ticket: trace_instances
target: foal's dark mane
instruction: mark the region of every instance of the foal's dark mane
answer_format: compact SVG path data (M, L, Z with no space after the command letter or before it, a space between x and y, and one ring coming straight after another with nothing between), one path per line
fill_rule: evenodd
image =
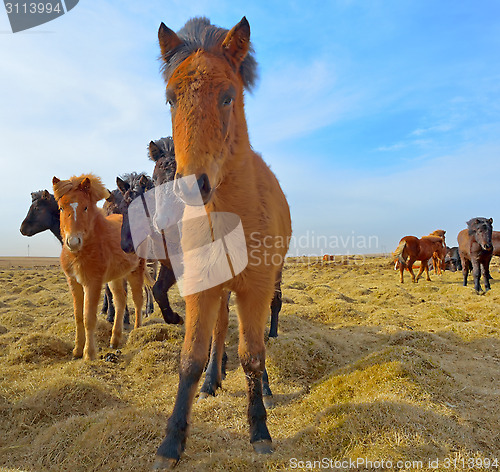
M153 188L153 182L151 178L146 173L142 172L139 173L135 172L121 174L120 178L126 182L130 185L131 189L136 189L140 185L140 181L142 177L146 177L147 181L146 189L150 189Z
M153 152L149 148L149 159L155 161L156 161L160 158L165 157L172 157L175 161L175 152L173 138L170 136L165 138L161 138L158 140L153 141L156 146L159 150Z
M222 55L222 51L221 46L229 30L216 26L211 24L209 19L205 17L196 17L191 19L177 32L177 36L183 41L180 45L167 53L163 57L164 62L162 68L165 81L168 82L175 69L195 51L202 50L220 55ZM247 90L251 91L255 84L258 77L257 68L257 62L254 56L254 50L250 43L250 48L248 53L242 62L239 70L244 86Z
M166 181L170 181L174 179L177 167L175 159L175 152L173 139L169 135L169 137L159 139L151 142L149 146L149 159L157 163L160 159L164 159L161 164L163 169L165 170L165 175ZM153 172L153 177L155 176L155 172Z
M31 193L32 201L33 203L36 199L37 200L43 199L43 195L45 191L46 192L50 195L51 198L50 199L55 201L55 199L52 194L51 194L46 190L41 190L39 191L33 192Z
M38 200L42 198L42 193L43 195L44 190L39 190L41 191L33 192L31 193L32 201Z

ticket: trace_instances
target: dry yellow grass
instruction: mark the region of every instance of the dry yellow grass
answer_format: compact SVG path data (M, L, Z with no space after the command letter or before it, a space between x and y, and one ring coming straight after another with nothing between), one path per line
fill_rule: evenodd
M391 461L396 470L485 470L485 459L500 460L500 273L494 264L492 291L479 297L469 288L461 287L461 274L448 272L427 282L400 284L389 260L375 257L343 264L288 261L283 278L284 304L280 319L279 338L269 340L267 365L277 406L268 412L268 423L276 451L270 456L255 456L247 439L245 378L237 360L237 322L233 305L227 342L228 374L217 397L194 404L191 433L178 471L235 471L290 470L300 461L343 460ZM172 407L178 381L177 368L183 333L182 327L164 325L157 311L139 330L129 332L116 362L71 360L74 331L71 300L62 271L51 261L31 265L3 259L0 265L0 471L149 471ZM98 344L104 357L111 326L101 318L98 327ZM174 309L182 313L183 303L176 290L172 291ZM312 470L306 461L297 470ZM347 461L335 470L349 470ZM447 458L457 467L445 468ZM438 469L428 464L439 459Z

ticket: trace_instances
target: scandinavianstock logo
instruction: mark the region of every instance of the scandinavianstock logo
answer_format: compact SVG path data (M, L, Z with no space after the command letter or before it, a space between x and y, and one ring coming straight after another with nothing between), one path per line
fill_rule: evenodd
M194 174L177 180L178 187L198 190L196 198L191 197L187 206L174 191L174 182L165 183L145 193L139 198L134 199L128 208L128 215L132 239L136 253L141 258L159 260L169 259L182 296L193 294L210 288L229 280L244 270L248 263L247 247L242 225L238 215L226 212L213 212L207 213Z
M55 0L29 1L20 1L4 0L5 6L13 34L14 33L22 31L35 27L53 20L67 13L77 5L79 0Z

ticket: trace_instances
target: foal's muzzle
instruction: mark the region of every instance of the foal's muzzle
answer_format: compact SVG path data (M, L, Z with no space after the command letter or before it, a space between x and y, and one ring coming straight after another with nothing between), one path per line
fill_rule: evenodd
M190 176L184 179L181 173L177 173L174 182L174 191L181 200L188 205L193 206L197 206L204 205L209 202L212 195L212 188L208 177L206 173L201 174L199 178L194 181L194 176Z
M66 236L65 243L66 245L71 252L75 252L81 249L83 241L82 237L79 235L71 235L67 237Z

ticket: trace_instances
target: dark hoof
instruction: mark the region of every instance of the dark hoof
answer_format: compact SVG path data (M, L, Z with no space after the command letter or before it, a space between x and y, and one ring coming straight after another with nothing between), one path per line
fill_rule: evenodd
M272 395L263 395L263 402L266 409L273 409L275 406L274 400Z
M177 465L178 461L177 459L167 458L160 456L156 456L156 458L153 466L153 470L173 470L176 465Z
M182 317L180 317L177 313L173 312L171 313L173 314L163 314L163 318L166 324L174 324L183 325L184 321Z
M255 442L252 444L255 452L259 454L269 454L273 453L272 442L271 440L263 439L265 440L260 440Z

